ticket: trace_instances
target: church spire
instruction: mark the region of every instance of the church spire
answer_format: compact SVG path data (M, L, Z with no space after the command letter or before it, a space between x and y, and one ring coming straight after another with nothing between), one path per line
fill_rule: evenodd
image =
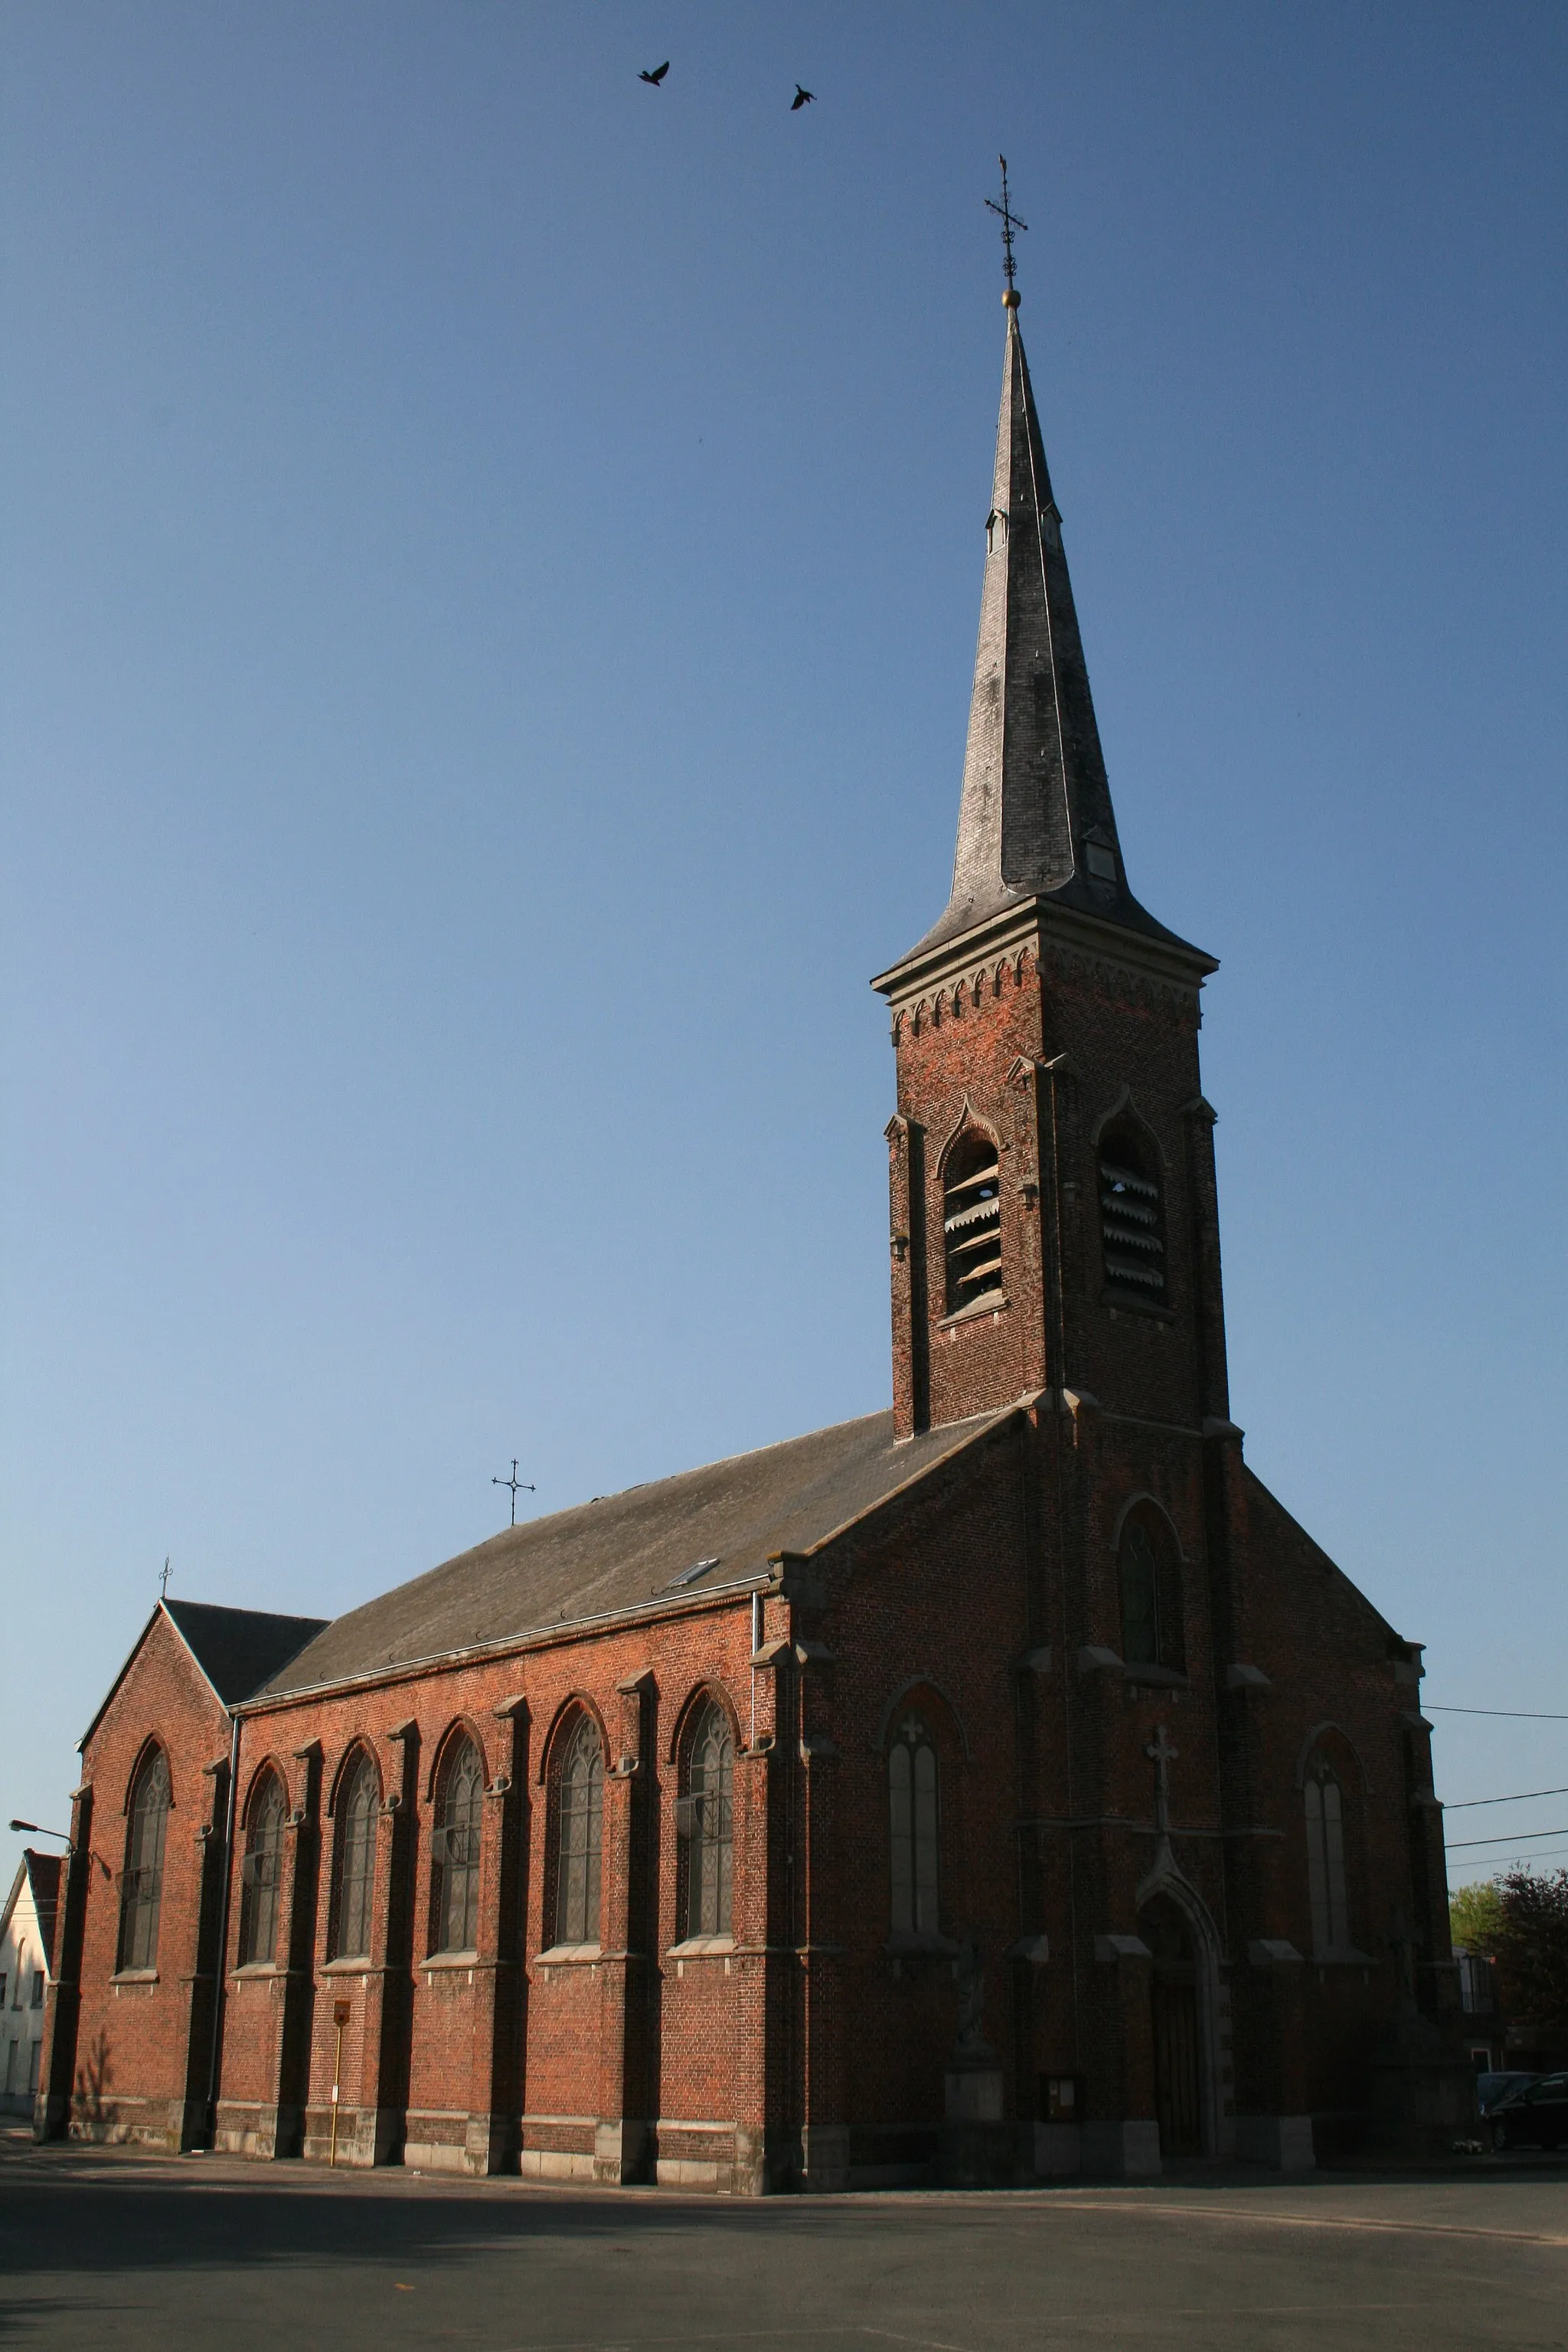
M980 622L951 899L942 919L911 953L927 950L1030 898L1042 898L1155 938L1173 938L1134 899L1127 887L1067 564L1018 320L1019 297L1011 283L1005 295L1006 341Z

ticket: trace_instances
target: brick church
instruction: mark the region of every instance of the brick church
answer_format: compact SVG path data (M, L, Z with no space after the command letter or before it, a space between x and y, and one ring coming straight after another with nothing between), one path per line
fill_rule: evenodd
M1447 2037L1457 2002L1418 1645L1398 1635L1247 1468L1228 1396L1211 1108L1199 1084L1200 992L1216 962L1147 913L1129 886L1012 291L952 898L934 927L874 983L889 1007L898 1106L888 1127L893 1408L520 1526L327 1622L172 1600L157 1607L84 1738L35 2128L40 2135L614 2183L645 2181L744 2192L1157 2173L1169 2159L1241 2158L1291 2168L1347 2146L1438 2144L1465 2114Z

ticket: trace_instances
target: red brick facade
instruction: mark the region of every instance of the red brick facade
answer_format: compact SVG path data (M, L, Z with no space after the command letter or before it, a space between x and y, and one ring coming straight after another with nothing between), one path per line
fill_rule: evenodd
M750 1562L750 1587L629 1607L226 1706L161 1612L86 1742L37 2128L343 2163L403 2162L609 2181L654 2179L749 2192L935 2178L1154 2171L1172 2152L1309 2163L1319 2148L1381 2135L1440 2138L1458 2118L1440 1818L1418 1709L1419 1659L1246 1469L1229 1414L1213 1143L1197 1062L1198 991L1213 963L1140 915L1099 916L1066 893L1004 892L879 982L892 1002L899 1110L889 1129L895 1430L900 1444L951 1428L953 1443L850 1512L805 1552ZM154 1967L121 1966L128 1811L149 1741L167 1757L171 1800ZM597 1727L597 1934L558 1939L562 1755L584 1711ZM957 1147L994 1150L1000 1279L950 1312L947 1253L966 1229L943 1202ZM697 1710L724 1710L731 1756L729 1916L691 1933L684 1883L719 1870L692 1791ZM264 1772L286 1793L270 1953L242 1959L246 1853ZM343 1795L357 1756L374 1759L367 1948L338 1958L347 1838ZM1114 1272L1100 1161L1112 1146L1142 1168L1144 1294ZM443 1827L444 1774L461 1738L481 1760L477 1831ZM478 1868L472 1943L442 1951L440 1873ZM1035 512L1012 492L1011 557L1029 527L1050 538L1048 482ZM1019 348L1005 431L1037 431Z

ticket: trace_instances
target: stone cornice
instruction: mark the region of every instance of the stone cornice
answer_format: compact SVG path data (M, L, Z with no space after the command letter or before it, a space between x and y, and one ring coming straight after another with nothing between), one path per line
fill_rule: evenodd
M1159 986L1195 1003L1206 975L1217 969L1217 960L1200 950L1152 937L1038 897L1019 903L935 948L906 957L869 983L899 1011L1029 952L1043 961L1055 954Z

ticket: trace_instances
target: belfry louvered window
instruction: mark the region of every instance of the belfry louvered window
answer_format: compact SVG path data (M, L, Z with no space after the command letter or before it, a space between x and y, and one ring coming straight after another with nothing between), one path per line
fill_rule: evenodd
M1108 1131L1100 1141L1099 1167L1104 1280L1109 1288L1124 1290L1156 1305L1165 1304L1167 1289L1163 1200L1157 1168L1152 1150L1132 1129L1123 1127Z
M962 1138L950 1155L943 1176L943 1226L946 1268L946 1311L950 1316L1002 1290L1000 1169L997 1146L989 1137L976 1131Z

